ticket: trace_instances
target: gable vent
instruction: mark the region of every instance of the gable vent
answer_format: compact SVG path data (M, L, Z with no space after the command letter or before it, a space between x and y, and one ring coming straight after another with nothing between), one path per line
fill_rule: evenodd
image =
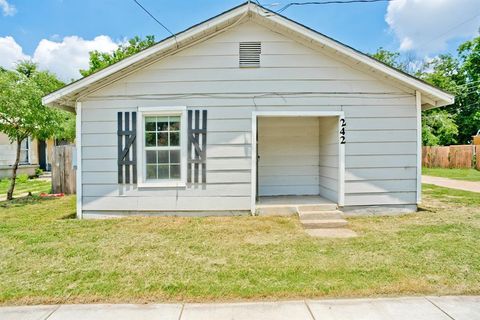
M256 68L260 67L261 42L240 42L239 47L239 66L242 68Z

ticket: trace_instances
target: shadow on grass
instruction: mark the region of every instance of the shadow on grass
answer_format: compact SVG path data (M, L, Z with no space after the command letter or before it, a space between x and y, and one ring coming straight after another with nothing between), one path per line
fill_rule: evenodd
M433 212L434 210L424 207L420 206L417 207L417 212Z
M37 195L27 195L27 196L15 198L12 200L8 201L8 200L0 202L0 208L5 208L22 207L28 205L30 205L40 203L46 201L51 201L55 199L49 198L43 198Z
M76 218L76 213L74 212L67 214L59 218L61 220L77 219Z

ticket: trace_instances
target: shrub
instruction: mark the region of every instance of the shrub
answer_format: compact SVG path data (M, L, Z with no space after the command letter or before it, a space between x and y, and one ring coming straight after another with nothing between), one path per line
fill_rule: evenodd
M38 177L43 174L44 171L40 168L36 168L35 171L35 176Z
M19 174L16 179L18 183L24 183L28 181L29 177L27 174Z

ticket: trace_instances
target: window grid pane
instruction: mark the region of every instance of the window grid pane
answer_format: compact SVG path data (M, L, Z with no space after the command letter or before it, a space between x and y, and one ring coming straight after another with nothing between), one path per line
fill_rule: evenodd
M180 143L181 134L180 130L181 126L181 116L151 116L145 118L145 153L146 179L156 180L181 179L181 154Z

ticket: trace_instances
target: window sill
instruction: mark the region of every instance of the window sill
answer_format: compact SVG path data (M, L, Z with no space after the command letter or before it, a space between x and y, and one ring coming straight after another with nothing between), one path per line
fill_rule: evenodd
M182 182L144 182L142 183L138 183L137 185L138 189L158 188L184 188L186 187L186 183Z

